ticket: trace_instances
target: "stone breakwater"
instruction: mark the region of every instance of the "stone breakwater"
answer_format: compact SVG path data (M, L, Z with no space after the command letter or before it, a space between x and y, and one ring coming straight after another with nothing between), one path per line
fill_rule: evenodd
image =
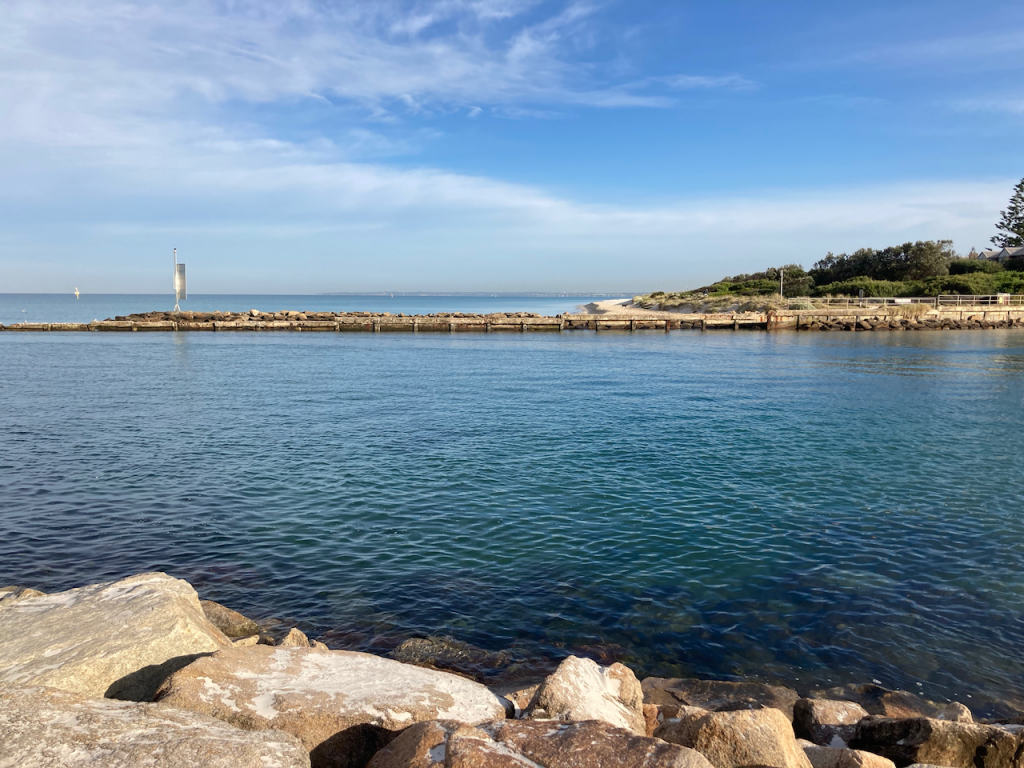
M153 312L119 316L86 323L22 323L0 326L0 331L199 332L256 332L279 331L328 332L516 332L592 330L597 331L757 330L836 331L910 331L1024 328L1024 308L1004 308L957 306L949 308L939 307L910 317L893 308L891 312L877 308L814 310L793 310L744 313L693 314L631 311L627 314L608 313L543 316L527 312L482 314L462 313L438 313L423 315L359 312L263 312L254 309L244 313Z
M891 768L928 765L955 768L1024 768L1024 711L1006 705L1002 717L981 721L961 702L934 703L909 692L888 690L872 683L803 692L762 683L650 678L640 681L628 667L569 656L548 677L496 689L430 665L329 648L292 627L268 634L258 623L224 606L200 599L190 584L158 572L49 595L26 587L0 587L0 765L24 768L97 767L386 768L801 768ZM431 641L409 640L407 659Z

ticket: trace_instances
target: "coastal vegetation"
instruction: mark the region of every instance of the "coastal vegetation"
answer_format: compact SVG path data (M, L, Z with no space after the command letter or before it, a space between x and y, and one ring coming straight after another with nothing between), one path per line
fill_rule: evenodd
M808 270L798 263L754 273L736 275L696 289L673 292L658 291L634 297L634 305L649 309L675 309L690 307L704 311L729 308L745 311L770 309L788 299L802 297L925 297L943 295L992 295L998 293L1024 294L1024 256L1015 256L1002 262L979 257L973 249L966 257L956 253L951 240L905 242L880 249L862 248L851 253L828 253ZM1024 247L1024 182L1023 178L1015 187L1008 204L995 228L1000 232L990 240L993 244L1002 248Z

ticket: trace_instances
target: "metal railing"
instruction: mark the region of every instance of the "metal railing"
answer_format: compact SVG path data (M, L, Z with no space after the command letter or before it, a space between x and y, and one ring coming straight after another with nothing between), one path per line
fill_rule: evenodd
M1024 306L1024 295L999 294L991 295L964 295L952 294L933 297L865 297L791 298L787 300L789 309L810 309L839 307L852 308L868 308L920 304L937 307L954 306Z

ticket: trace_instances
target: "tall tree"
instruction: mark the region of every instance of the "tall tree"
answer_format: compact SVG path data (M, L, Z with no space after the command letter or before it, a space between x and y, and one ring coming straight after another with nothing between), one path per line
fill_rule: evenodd
M1002 232L991 239L992 244L1001 247L1015 247L1024 246L1024 178L1015 187L1006 210L1001 212L1001 219L996 227Z

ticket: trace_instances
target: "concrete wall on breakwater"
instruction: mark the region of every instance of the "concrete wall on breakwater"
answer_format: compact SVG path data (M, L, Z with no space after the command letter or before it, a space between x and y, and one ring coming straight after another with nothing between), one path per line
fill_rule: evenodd
M653 313L564 315L548 317L524 313L480 315L458 314L413 316L363 313L321 313L312 316L298 313L280 313L276 315L231 315L221 319L211 316L189 318L161 313L87 323L24 323L0 326L0 331L19 332L33 331L166 332L210 331L395 332L520 332L588 330L598 331L683 330L888 330L925 330L1024 327L1024 307L1004 308L960 306L934 309L916 316L905 316L897 311L888 312L875 308L844 308L772 311L765 313L685 314L657 312Z

